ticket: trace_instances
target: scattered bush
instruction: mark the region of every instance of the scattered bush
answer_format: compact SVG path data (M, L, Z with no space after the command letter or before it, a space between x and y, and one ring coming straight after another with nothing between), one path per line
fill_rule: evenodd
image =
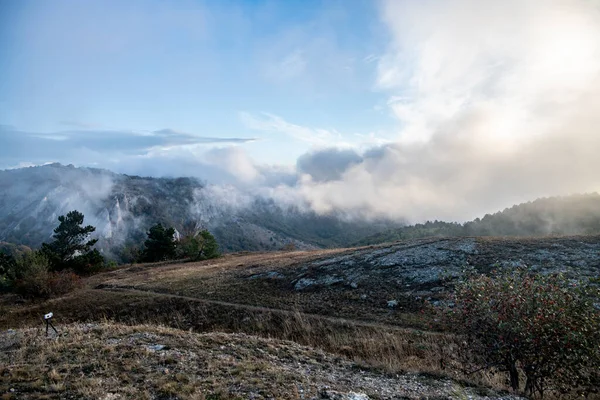
M475 276L457 286L454 300L455 306L449 309L449 316L457 331L464 335L465 359L470 365L508 372L511 387L515 390L520 389L520 374L524 374L526 380L524 389L526 394L543 396L548 391L563 393L574 390L588 393L598 387L600 356L600 311L594 307L593 301L598 298L598 290L579 282L574 282L559 274L547 275L530 273L522 269L498 273L491 276Z
M82 287L82 282L80 276L72 272L66 271L61 271L57 272L51 272L49 275L47 288L48 286L49 297L58 296L66 294L74 290Z
M28 275L21 279L15 281L14 286L14 291L22 296L26 298L48 298L63 295L81 287L81 279L76 273L65 271L52 272L44 271L38 271L37 273Z
M296 245L292 242L290 242L281 247L282 252L283 251L294 251L297 249Z
M10 282L9 275L10 271L14 270L15 266L15 260L12 256L0 251L0 291L7 290L10 286Z
M15 259L10 270L6 272L6 286L11 289L16 293L26 298L47 298L65 294L81 286L81 280L79 276L69 271L51 271L51 265L46 255L40 251L36 251L23 254Z
M91 233L95 231L95 227L89 225L83 227L84 215L76 211L72 211L58 218L60 224L54 231L54 241L49 244L44 242L40 251L31 251L27 248L23 249L18 246L7 244L3 246L15 250L16 256L8 255L0 251L0 290L13 290L25 297L31 298L38 297L47 298L52 296L65 294L81 285L80 278L71 271L79 273L91 273L96 272L104 266L105 260L98 250L91 248L98 240L88 240Z

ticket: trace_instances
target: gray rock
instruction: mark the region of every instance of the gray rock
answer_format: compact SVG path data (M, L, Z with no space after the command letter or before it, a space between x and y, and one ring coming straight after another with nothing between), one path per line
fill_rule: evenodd
M159 351L165 349L165 346L160 344L156 344L154 345L148 345L144 346L149 350L152 351Z
M282 279L286 277L282 274L276 271L269 271L271 272L256 274L252 275L247 278L252 280L257 279L265 278L270 279Z
M323 285L328 286L339 283L344 282L344 278L333 276L327 275L317 281L317 283Z
M353 392L347 392L347 393L330 390L325 390L321 392L320 397L321 399L340 400L369 400L369 398L366 394Z
M316 281L314 279L306 278L302 278L297 281L294 287L295 290L303 290L315 284Z

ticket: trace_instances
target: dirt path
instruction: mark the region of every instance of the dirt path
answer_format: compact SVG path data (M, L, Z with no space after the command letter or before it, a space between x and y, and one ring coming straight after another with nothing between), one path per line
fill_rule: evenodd
M121 286L99 285L94 290L131 293L132 294L142 294L150 296L160 296L168 298L173 298L206 304L210 304L228 307L256 312L271 313L289 316L300 316L313 319L317 319L337 324L341 324L380 329L400 331L420 332L414 329L379 323L360 320L348 319L301 312L282 309L258 306L214 300L203 299L195 297L158 292L147 290L143 290L127 286Z

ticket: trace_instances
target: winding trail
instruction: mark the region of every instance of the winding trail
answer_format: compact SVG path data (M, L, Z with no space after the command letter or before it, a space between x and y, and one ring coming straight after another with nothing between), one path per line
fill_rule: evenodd
M316 319L336 324L351 325L370 328L409 332L421 332L420 330L392 325L384 324L373 322L326 316L318 314L306 313L298 311L258 306L214 300L204 299L200 298L148 290L144 290L130 286L123 286L100 284L93 289L112 292L118 292L136 294L141 294L151 296L161 296L167 298L172 298L211 305L217 305L255 312L270 313L288 316L299 316L312 319Z

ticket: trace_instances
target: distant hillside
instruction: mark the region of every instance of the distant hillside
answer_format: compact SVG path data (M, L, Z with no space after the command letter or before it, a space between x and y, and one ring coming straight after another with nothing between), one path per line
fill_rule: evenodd
M269 200L244 194L231 187L207 185L194 178L155 178L123 175L104 170L51 164L43 166L0 171L0 241L37 247L43 242L51 240L52 231L58 224L57 217L75 209L85 214L85 223L95 226L99 244L105 255L118 260L127 261L128 250L143 243L147 229L153 224L159 222L172 226L182 235L204 227L214 233L223 251L262 250L276 250L291 242L298 249L344 246L366 236L400 225L389 222L346 222L334 215L322 216L292 207L283 207Z
M478 218L463 224L438 221L427 221L426 223L407 226L383 232L369 236L357 242L358 245L366 245L410 239L429 237L478 236L534 236L557 235L581 235L600 234L600 195L596 193L590 194L543 198L531 202L523 203L493 214L486 214L482 219Z

